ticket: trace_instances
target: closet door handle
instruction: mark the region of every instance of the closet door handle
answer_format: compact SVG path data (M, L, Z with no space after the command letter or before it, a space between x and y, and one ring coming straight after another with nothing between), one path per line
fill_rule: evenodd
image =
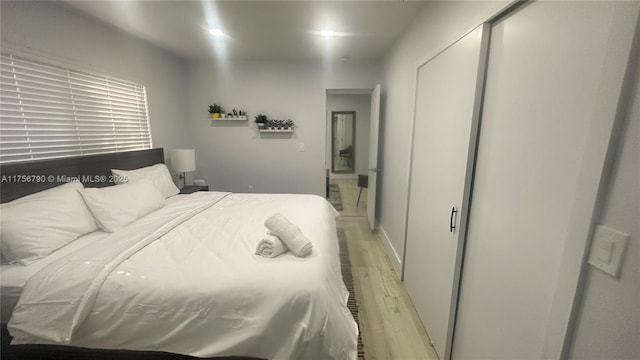
M457 212L455 209L455 207L452 207L451 211L450 220L450 232L454 232L455 228L455 221L454 219L455 215Z

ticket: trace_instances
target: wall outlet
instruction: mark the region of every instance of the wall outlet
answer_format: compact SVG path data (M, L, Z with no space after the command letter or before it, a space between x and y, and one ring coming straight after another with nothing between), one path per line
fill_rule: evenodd
M249 185L248 187L248 191L251 193L255 192L254 191L254 187L253 185Z
M305 144L304 142L300 142L299 145L299 150L300 152L304 152L305 150Z

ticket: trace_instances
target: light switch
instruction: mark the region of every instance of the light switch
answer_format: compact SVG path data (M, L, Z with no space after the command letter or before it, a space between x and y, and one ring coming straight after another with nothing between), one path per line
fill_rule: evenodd
M618 276L622 263L623 256L626 250L629 235L601 225L597 225L594 231L588 262L591 265L615 277Z
M612 257L614 246L613 240L605 238L606 239L599 240L595 249L596 253L596 257L598 261L604 264L610 264Z

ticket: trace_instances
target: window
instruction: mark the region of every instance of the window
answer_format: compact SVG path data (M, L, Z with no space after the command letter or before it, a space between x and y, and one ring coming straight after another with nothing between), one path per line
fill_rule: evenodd
M115 78L78 71L27 59L2 52L0 62L0 163L135 150L149 149L152 145L146 101L146 91L144 86Z

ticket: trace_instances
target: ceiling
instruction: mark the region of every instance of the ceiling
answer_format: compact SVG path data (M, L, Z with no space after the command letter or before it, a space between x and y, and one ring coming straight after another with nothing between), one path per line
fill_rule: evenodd
M187 59L221 58L251 60L280 60L339 59L345 57L356 60L380 59L394 43L425 3L420 1L407 2L395 1L191 1L133 1L129 0L109 1L82 1L64 0L69 6ZM221 29L226 35L214 38L207 30L208 26ZM334 36L324 37L319 34L323 30L333 30Z

